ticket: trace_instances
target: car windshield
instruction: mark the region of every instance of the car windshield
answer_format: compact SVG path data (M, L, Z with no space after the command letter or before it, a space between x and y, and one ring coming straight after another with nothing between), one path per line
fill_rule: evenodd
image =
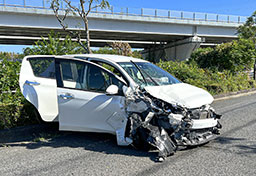
M146 86L168 85L179 83L181 83L180 81L167 72L165 71L153 64L148 62L120 62L119 64L130 76L136 83L143 87Z

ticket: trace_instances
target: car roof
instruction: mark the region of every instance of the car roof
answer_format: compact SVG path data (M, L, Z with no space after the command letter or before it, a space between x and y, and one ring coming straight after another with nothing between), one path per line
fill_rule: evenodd
M66 56L75 57L81 57L79 58L83 57L88 58L86 57L95 58L106 60L117 63L118 62L131 62L129 61L138 62L149 62L141 59L125 56L118 55L104 54L75 54L73 55L68 55Z

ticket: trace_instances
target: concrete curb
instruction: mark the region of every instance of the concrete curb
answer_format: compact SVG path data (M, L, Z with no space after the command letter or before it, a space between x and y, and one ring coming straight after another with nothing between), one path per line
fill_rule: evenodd
M236 92L233 92L225 94L218 95L212 96L214 97L214 101L217 101L229 99L243 96L254 94L256 94L256 88L255 88L248 90L244 90Z

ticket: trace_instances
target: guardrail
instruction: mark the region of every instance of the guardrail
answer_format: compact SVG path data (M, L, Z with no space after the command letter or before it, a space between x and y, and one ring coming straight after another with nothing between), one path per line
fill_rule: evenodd
M114 7L112 6L108 9L102 9L98 8L93 10L92 13L99 13L112 14L119 15L134 16L149 17L160 18L175 19L182 20L205 21L214 22L227 23L239 23L237 24L244 23L247 19L247 17L243 16L226 15L220 14L205 13L191 12L182 11L166 10L157 9L139 8L128 8ZM15 0L17 1L9 0L0 0L0 6L19 7L25 8L44 9L50 9L50 0L43 0L39 1L31 0ZM63 1L61 1L60 5L62 10L64 10L65 9ZM79 3L74 3L72 4L79 7Z

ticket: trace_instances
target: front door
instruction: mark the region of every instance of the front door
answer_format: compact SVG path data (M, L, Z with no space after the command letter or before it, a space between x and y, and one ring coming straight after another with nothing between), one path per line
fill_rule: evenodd
M116 128L114 124L118 123L119 125L124 122L125 116L123 104L124 98L121 94L121 90L119 95L106 95L106 88L112 84L118 85L120 91L124 83L116 78L113 74L102 67L88 61L59 58L60 59L56 59L56 64L57 90L59 113L59 118L60 130L79 131L101 132L114 133Z

